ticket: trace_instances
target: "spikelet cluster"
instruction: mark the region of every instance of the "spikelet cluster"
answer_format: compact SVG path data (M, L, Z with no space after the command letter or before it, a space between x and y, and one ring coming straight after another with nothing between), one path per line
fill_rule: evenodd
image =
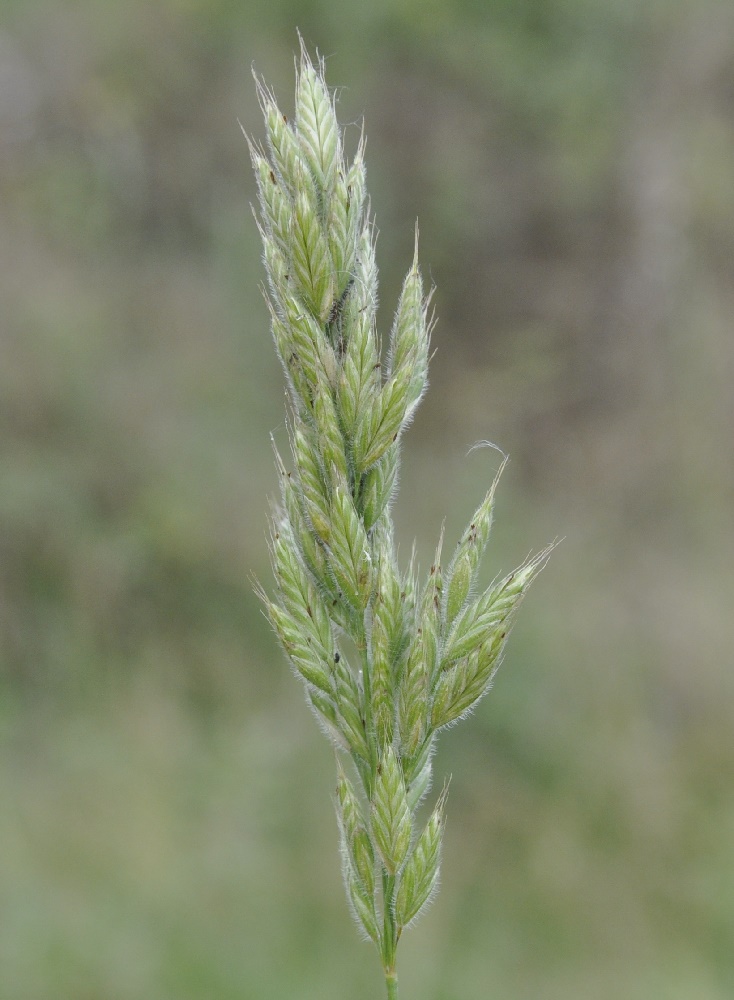
M288 121L263 83L257 85L268 137L264 147L248 139L259 192L259 215L273 337L288 387L290 455L286 461L276 451L281 487L280 503L274 513L271 548L277 590L274 596L262 595L270 621L324 731L344 757L353 760L352 778L339 761L336 799L346 891L357 923L380 951L386 972L394 968L395 949L403 927L413 922L430 899L438 882L445 800L444 792L420 830L415 812L430 786L436 733L471 711L490 687L519 603L548 556L547 549L483 592L476 592L479 563L489 538L497 479L479 506L444 571L440 548L423 584L413 564L401 572L396 559L390 504L396 486L401 439L426 388L431 322L416 252L403 284L385 351L376 328L377 286L374 231L366 193L363 138L349 163L321 62L314 63L302 46L297 78L294 118Z

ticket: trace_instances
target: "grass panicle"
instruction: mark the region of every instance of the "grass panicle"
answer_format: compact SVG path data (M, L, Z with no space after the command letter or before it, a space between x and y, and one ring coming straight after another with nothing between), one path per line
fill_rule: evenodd
M418 263L417 227L414 257L402 287L384 358L376 326L377 285L373 226L366 194L363 135L351 164L346 160L333 97L325 83L323 61L312 61L303 44L297 66L295 117L288 121L265 84L256 81L268 139L264 147L248 139L259 195L259 220L273 337L289 390L288 424L293 468L275 454L281 481L281 502L274 511L271 550L276 586L274 597L261 593L269 619L319 721L337 751L336 808L347 897L358 926L380 951L389 998L397 998L396 950L403 928L413 923L429 903L438 886L446 795L445 787L422 829L415 815L431 784L436 732L470 712L489 689L521 600L548 558L551 546L482 592L476 592L480 562L489 540L497 484L506 460L459 541L446 571L441 568L441 541L424 585L417 584L414 564L400 573L389 510L398 477L400 441L426 389L432 321ZM344 768L346 759L352 759L352 778Z

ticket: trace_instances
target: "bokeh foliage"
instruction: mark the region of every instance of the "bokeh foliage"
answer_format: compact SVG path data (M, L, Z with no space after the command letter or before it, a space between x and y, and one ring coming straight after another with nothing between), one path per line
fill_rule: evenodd
M495 472L488 451L463 454L476 439L491 438L509 452L488 573L506 570L549 537L567 536L527 604L493 693L470 722L445 738L436 769L453 775L441 897L418 931L405 940L401 978L406 996L711 1000L734 993L733 626L734 564L734 280L734 13L729 4L584 0L227 3L223 0L4 2L0 27L0 995L25 1000L224 1000L231 997L374 997L381 988L370 951L354 939L339 882L329 749L317 735L251 591L250 575L267 576L267 497L277 490L268 434L282 435L282 384L258 287L261 274L249 158L236 121L258 130L251 61L283 96L291 90L297 27L325 56L343 120L366 121L368 182L378 223L384 332L412 251L414 219L420 217L423 259L437 285L432 386L405 443L403 478L395 512L405 559L414 535L425 567L444 512L449 549Z

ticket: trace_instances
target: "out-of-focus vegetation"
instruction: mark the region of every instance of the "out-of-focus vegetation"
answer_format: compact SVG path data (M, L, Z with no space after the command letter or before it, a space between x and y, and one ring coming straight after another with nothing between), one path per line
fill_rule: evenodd
M566 537L529 599L493 693L470 722L442 739L438 774L453 773L443 888L431 913L403 945L401 978L406 998L721 1000L734 995L734 456L734 7L727 3L578 0L227 3L222 0L3 2L0 24L0 996L9 1000L200 1000L375 997L382 987L371 950L357 941L345 911L330 802L333 765L261 615L249 577L268 579L266 497L277 489L268 435L283 428L283 394L258 283L262 280L249 160L236 120L259 135L251 62L283 97L292 89L296 28L326 56L330 83L341 86L340 117L368 123L368 176L378 223L385 326L412 249L414 217L421 218L422 260L438 287L432 388L405 443L403 484L395 512L406 560L415 535L424 565L444 514L450 545L494 472L491 452L463 453L477 438L497 441L514 458L502 484L489 572L507 568L557 534Z

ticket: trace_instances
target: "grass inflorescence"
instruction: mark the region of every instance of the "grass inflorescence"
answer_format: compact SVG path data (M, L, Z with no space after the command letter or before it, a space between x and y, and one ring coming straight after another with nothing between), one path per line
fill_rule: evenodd
M396 951L403 929L419 917L438 885L446 794L445 787L421 829L415 815L431 784L436 733L468 714L489 690L520 602L548 557L550 546L483 591L476 590L479 565L490 535L498 473L443 570L440 543L426 580L420 582L414 561L404 570L398 564L390 508L396 487L402 437L426 388L432 319L418 264L418 233L413 260L404 281L385 352L376 329L377 285L374 230L366 193L363 137L351 162L346 161L333 98L325 83L323 62L313 63L302 44L297 73L295 117L289 122L264 84L256 81L268 139L264 147L248 139L258 185L262 236L273 337L289 389L289 463L276 452L282 495L272 517L271 555L277 587L274 597L261 592L269 619L320 723L337 750L336 804L346 893L357 924L380 952L389 997L397 997Z

